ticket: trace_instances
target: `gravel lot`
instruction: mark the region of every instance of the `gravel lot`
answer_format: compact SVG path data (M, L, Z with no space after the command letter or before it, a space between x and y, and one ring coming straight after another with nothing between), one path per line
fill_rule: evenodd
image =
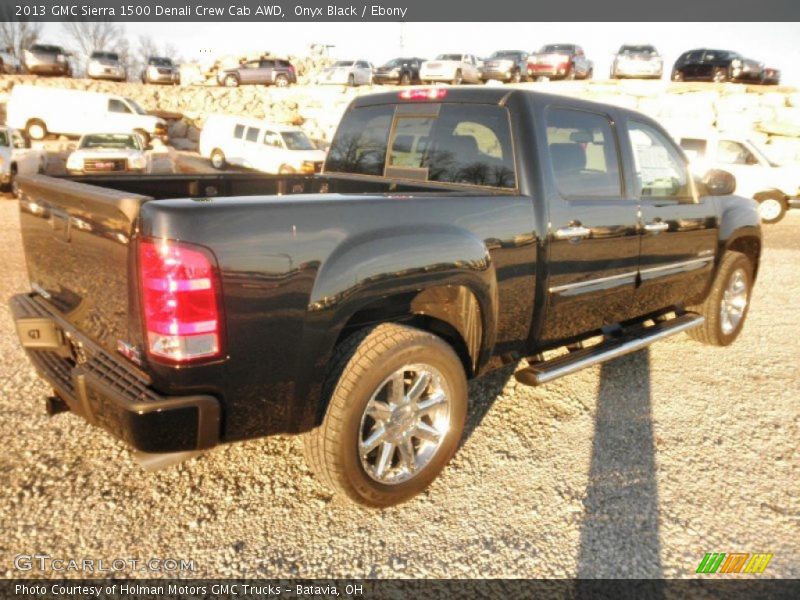
M15 555L38 552L64 558L179 558L195 560L197 576L326 577L611 577L691 576L705 552L774 552L774 557L762 577L800 577L800 463L798 459L800 379L800 210L765 231L767 247L747 326L736 344L726 350L704 347L681 335L644 351L535 389L517 386L507 369L472 384L469 434L453 462L429 492L402 506L382 511L363 510L329 494L310 474L303 461L299 438L271 438L220 448L194 461L152 475L140 470L122 444L70 414L46 418L42 398L48 393L19 348L5 301L10 294L29 289L19 237L16 201L0 199L0 297L0 438L0 572L13 577Z

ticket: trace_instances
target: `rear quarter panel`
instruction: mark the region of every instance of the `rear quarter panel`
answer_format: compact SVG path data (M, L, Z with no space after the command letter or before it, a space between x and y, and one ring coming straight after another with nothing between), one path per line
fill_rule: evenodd
M351 316L365 306L396 294L414 294L432 286L466 286L479 301L484 336L481 340L481 360L494 353L524 349L533 312L534 284L537 249L532 199L524 196L466 196L446 195L341 197L333 194L322 196L294 196L290 202L279 198L157 201L146 204L142 211L142 235L201 241L214 251L221 268L226 325L226 360L218 365L185 369L180 374L169 368L156 369L155 386L190 387L213 372L214 391L225 399L224 439L233 440L283 432L297 432L312 428L319 412L322 382L336 342Z

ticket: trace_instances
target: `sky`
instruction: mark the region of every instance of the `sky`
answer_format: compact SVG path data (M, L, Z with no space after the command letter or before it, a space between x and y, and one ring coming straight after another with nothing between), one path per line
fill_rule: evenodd
M667 72L679 54L692 48L707 47L737 51L749 58L755 58L781 70L783 83L800 86L800 46L797 42L800 23L554 23L544 22L498 23L324 23L316 22L294 23L127 23L123 25L132 45L143 34L160 41L169 41L179 48L184 60L201 60L250 51L267 51L277 54L305 54L310 43L331 44L333 58L370 60L376 65L396 56L416 56L432 58L439 53L461 51L484 57L499 49L534 50L547 43L578 43L595 63L595 77L607 77L613 53L624 43L649 43L655 45L664 58ZM46 22L41 40L67 44L62 24Z

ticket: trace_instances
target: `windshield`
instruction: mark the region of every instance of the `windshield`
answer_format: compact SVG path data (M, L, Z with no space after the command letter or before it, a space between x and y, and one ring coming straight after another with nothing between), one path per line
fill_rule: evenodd
M552 44L543 46L539 53L545 54L552 53L571 53L575 47L573 45L563 44Z
M764 151L761 146L752 140L747 140L750 147L751 152L755 154L761 159L766 162L772 167L778 167L782 165L772 160Z
M402 62L400 59L393 59L383 65L383 68L392 68L401 66Z
M119 57L116 53L108 52L93 52L91 56L91 60L105 60L118 61Z
M78 148L84 149L91 148L120 149L131 149L135 150L140 149L136 136L132 134L91 134L83 137Z
M657 52L653 46L646 46L622 46L619 51L619 54L627 55L630 54L640 54L657 55Z
M165 58L153 57L148 60L149 65L165 67L171 67L172 63L171 59Z
M133 100L131 99L126 97L125 100L136 113L142 115L146 115L147 113L142 107Z
M333 64L333 68L339 68L348 67L352 66L354 61L338 61Z
M436 57L436 60L451 61L462 61L462 55L458 54L441 54Z
M52 53L59 54L63 53L63 49L57 46L37 44L33 45L30 49L33 53L34 52Z
M493 53L490 57L490 59L509 59L514 60L518 58L522 54L518 52L508 51L498 51Z
M302 131L286 131L281 133L281 137L282 137L286 147L290 150L301 151L310 150L314 150L316 149L314 145Z

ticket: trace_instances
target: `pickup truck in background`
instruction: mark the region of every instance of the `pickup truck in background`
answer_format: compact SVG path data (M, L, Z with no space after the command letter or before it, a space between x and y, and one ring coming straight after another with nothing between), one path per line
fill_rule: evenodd
M722 169L734 175L736 182L736 194L756 200L762 222L770 224L776 223L783 219L788 209L800 207L800 170L794 166L780 165L772 161L756 143L747 137L734 133L710 131L705 134L694 132L675 136L693 166L700 172L705 172L713 168Z
M166 465L221 444L275 434L303 433L307 460L323 482L357 502L373 506L394 505L426 489L459 446L467 411L467 380L498 366L528 358L516 375L521 384L538 385L684 331L703 343L725 346L738 337L746 317L762 251L759 219L753 200L727 197L735 183L729 174L717 171L693 180L684 153L654 120L631 110L558 96L497 88L419 89L356 98L345 113L320 175L230 174L58 179L41 176L21 178L21 226L32 291L10 299L19 337L39 373L55 390L47 402L49 413L70 410L135 447L146 466Z

